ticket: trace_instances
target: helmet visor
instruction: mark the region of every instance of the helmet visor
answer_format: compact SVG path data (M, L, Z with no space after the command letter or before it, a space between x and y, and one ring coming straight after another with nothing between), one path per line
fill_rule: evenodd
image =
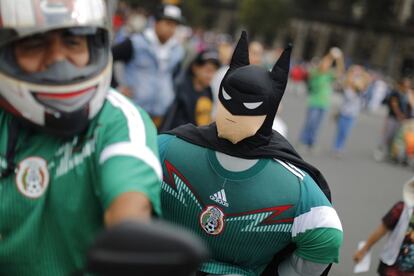
M97 75L104 70L108 63L110 54L109 49L109 41L108 34L105 29L100 29L93 27L74 27L37 34L23 38L0 48L0 58L3 62L0 65L0 72L1 72L13 78L36 84L66 85L84 81ZM52 55L49 50L51 38L57 36L62 37L58 40L65 46L65 52L78 52L80 51L85 53L87 63L80 67L67 60L61 60L47 65L47 68L40 71L32 72L28 72L19 62L18 53L24 52L26 62L33 60L30 64L41 64L45 63L44 59L49 60L48 56ZM83 50L79 50L78 44L85 44ZM78 42L83 41L83 43Z

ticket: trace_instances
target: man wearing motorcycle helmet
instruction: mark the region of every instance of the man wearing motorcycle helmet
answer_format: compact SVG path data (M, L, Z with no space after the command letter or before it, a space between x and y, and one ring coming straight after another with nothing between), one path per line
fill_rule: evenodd
M110 55L105 3L101 0L0 0L0 215L0 275L67 275L83 267L85 252L97 233L105 226L110 226L126 219L149 219L152 211L157 212L159 207L159 184L161 173L155 141L156 131L147 114L142 110L137 108L122 96L109 88L112 60Z

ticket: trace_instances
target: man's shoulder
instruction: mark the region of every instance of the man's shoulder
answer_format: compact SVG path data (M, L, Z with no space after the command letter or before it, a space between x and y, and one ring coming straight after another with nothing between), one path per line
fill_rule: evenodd
M119 124L119 123L128 124L132 127L148 126L148 124L152 124L151 120L148 114L140 107L136 105L131 101L127 98L115 90L111 89L106 96L104 104L101 110L98 114L96 119L98 124L102 125ZM137 125L130 125L135 124Z
M102 113L97 116L113 115L114 110L115 112L117 111L121 113L134 113L138 112L141 115L146 113L141 107L135 104L129 99L114 89L110 89L110 90L107 94L104 101L104 104L100 113Z
M154 46L153 45L153 44L150 39L149 39L145 36L144 32L138 32L140 33L136 33L130 36L130 38L129 38L135 51L140 50L149 49ZM151 50L150 53L152 52Z
M149 44L149 40L145 37L144 32L145 31L140 31L142 32L135 33L130 36L131 41L141 41Z

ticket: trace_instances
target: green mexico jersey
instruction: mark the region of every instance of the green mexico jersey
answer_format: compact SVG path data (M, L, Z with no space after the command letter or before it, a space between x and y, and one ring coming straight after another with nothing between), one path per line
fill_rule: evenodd
M162 135L158 138L164 177L161 194L162 215L166 219L191 229L207 243L212 253L212 259L202 265L200 270L212 274L226 274L259 275L271 260L273 256L291 242L297 243L296 255L308 261L324 264L338 261L339 250L343 236L341 224L337 215L326 197L311 177L293 165L279 160L261 159L244 170L230 170L222 165L216 152L190 143L170 135Z
M75 271L83 267L85 253L98 232L103 229L103 216L106 209L120 193L135 191L145 193L151 201L155 210L159 212L159 183L162 173L158 158L158 150L156 144L156 131L147 114L133 105L121 95L114 91L110 91L102 109L92 122L84 135L67 140L21 129L17 141L15 161L17 168L16 173L0 180L0 275L39 275L43 276L70 275ZM8 126L11 116L0 110L0 164L4 169L8 132Z

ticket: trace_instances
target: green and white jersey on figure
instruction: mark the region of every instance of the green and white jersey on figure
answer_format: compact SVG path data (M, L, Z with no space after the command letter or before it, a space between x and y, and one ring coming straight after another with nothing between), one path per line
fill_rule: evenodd
M100 112L92 121L85 134L67 140L20 128L17 144L15 160L17 167L16 174L0 180L0 275L40 275L45 276L68 275L83 267L86 250L98 232L102 230L104 213L114 199L125 192L142 192L149 198L155 211L159 212L160 181L162 173L158 158L158 149L156 145L156 131L148 115L142 110L137 108L124 97L115 91L110 91ZM0 165L4 168L6 164L5 158L8 133L8 125L12 117L0 109Z
M310 263L323 264L324 269L328 263L338 262L340 245L342 244L343 234L341 224L336 212L326 197L314 181L307 173L288 163L278 160L269 159L249 160L237 158L189 143L172 135L160 135L158 139L164 178L162 185L161 198L162 216L169 221L189 228L205 241L212 253L212 258L200 267L201 271L212 274L220 274L259 275L269 263L274 255L291 242L296 244L295 256Z

